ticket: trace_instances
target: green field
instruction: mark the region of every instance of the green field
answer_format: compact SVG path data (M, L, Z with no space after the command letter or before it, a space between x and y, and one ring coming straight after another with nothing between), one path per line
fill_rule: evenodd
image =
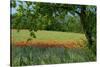
M45 30L35 32L36 38L33 38L31 37L28 30L20 30L20 32L17 32L17 30L12 30L12 38L16 41L25 41L29 38L32 38L34 41L34 39L37 40L80 40L81 39L86 40L86 38L84 34L79 33L65 32L51 31L43 31Z
M18 46L12 46L12 65L15 66L29 65L33 65L48 64L52 64L67 63L80 62L95 61L96 59L96 58L92 51L87 48L88 47L80 48L62 48L64 47L60 48L55 48L57 47L50 48L52 47L44 48L39 47L25 46L22 47ZM38 38L33 38L34 41L34 39L37 40L63 40L61 41L66 40L77 40L84 39L84 40L86 39L84 34L77 33L65 32L49 31L42 31L44 30L40 31L35 32L35 33L37 37ZM13 37L14 41L19 41L17 42L23 41L25 41L32 36L29 35L29 31L27 30L22 30L19 32L16 31L18 30L12 30L12 39ZM84 45L86 45L85 43Z
M92 62L96 60L96 58L94 54L93 55L92 51L86 48L80 48L82 49L78 48L69 49L67 48L44 48L30 47L32 46L28 47L24 46L25 47L13 47L12 50L12 66L21 66L25 65L23 66L28 65L37 65L50 64L54 64L69 63L83 62L87 62L91 61Z

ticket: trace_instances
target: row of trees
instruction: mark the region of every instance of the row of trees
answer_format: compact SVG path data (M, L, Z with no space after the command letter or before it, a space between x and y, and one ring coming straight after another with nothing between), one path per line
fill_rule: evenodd
M32 7L32 3L30 6L26 7L24 6L25 4L26 6L27 2L21 2L18 4L20 4L17 9L17 13L13 14L12 17L12 28L22 29L26 29L39 30L37 29L42 30L49 30L62 31L67 32L65 31L74 32L83 32L82 28L80 24L80 19L78 15L77 14L73 15L65 9L64 10L64 7L62 11L58 11L62 9L62 7L58 8L60 7L55 7L55 8L50 5L53 5L48 3L44 5L40 3L33 3L34 7L33 9ZM51 13L50 12L52 9L52 14L48 14ZM56 4L54 4L55 6L59 6ZM23 6L25 7L23 8L22 8ZM29 11L26 10L29 9ZM47 14L44 13L49 13ZM33 11L33 15L32 13Z
M64 17L62 21L58 16L57 18L56 16L55 21L51 22L50 20L44 20L48 18L41 17L41 19L37 18L38 21L36 22L34 22L34 24L32 22L33 25L34 26L35 23L36 27L36 28L40 30L50 30L54 31L52 30L57 31L70 32L74 32L83 33L83 30L81 26L80 21L78 16L74 16L66 15L65 18ZM24 18L23 20L18 16L15 15L17 14L13 14L12 17L12 28L15 29L28 29L31 27L29 26L33 26L30 24L26 21L28 19L25 20ZM22 22L19 21L22 20ZM18 23L19 22L21 23Z
M95 43L94 45L94 41L96 41L96 8L95 6L77 5L71 5L65 4L49 3L43 3L37 2L21 1L13 1L15 0L11 1L11 8L16 8L17 12L15 14L11 14L12 20L12 26L10 27L15 28L19 30L22 29L29 29L30 32L33 37L35 36L34 32L38 30L50 30L63 31L78 32L82 32L80 33L84 32L89 43L88 47L91 48L95 45L97 44Z

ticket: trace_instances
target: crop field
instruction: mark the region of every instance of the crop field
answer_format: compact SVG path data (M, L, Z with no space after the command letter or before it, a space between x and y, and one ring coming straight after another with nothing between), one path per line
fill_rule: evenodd
M27 41L28 37L29 39L30 37L28 30L21 30L20 32L16 32L18 31L14 29L12 31L12 44L11 42L12 46L12 64L13 66L30 65L47 64L54 64L65 63L80 62L93 61L97 59L95 58L93 53L86 47L86 44L87 42L84 34L76 33L65 32L49 31L39 31L35 32L35 33L37 37L35 38L33 38L29 41Z

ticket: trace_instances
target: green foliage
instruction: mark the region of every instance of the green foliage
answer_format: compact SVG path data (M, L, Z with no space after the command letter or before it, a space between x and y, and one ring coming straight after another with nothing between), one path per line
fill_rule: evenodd
M16 0L11 0L11 6L15 8L16 6Z
M35 34L32 30L30 33L30 37L31 36L34 38L36 38Z
M80 16L82 25L83 25L83 27L86 37L88 41L88 48L93 51L96 56L96 7L94 6L89 6L85 7L87 6L83 6L82 5L81 10L82 8Z
M13 19L12 28L17 29L27 29L37 31L38 29L41 30L49 30L64 31L70 31L68 27L69 26L69 27L71 26L67 24L69 23L66 21L67 17L65 17L70 10L74 9L74 7L73 5L70 9L68 5L64 4L44 3L37 3L25 1L16 1L20 4L16 7L19 7L15 10L17 10L17 13L13 15L12 14ZM75 27L79 28L77 29L82 29L78 26L78 27L74 25L74 26L72 30L74 33L74 29L76 32L81 32L79 31L78 31L75 29L74 28ZM78 21L76 22L75 20L76 25L79 25L78 23L81 23ZM74 22L74 19L80 19L78 18L74 18L76 17L72 18ZM70 23L71 25L74 23ZM17 15L16 16L16 17L13 16ZM69 14L68 18L70 16ZM70 13L72 13L71 11Z
M95 24L96 18L95 20L96 16L95 6L87 6L71 5L62 4L50 3L40 3L24 1L14 1L14 0L10 3L14 5L16 5L14 4L18 2L19 4L16 9L17 11L18 12L14 15L11 16L13 17L12 24L12 28L19 29L28 29L32 31L33 30L34 32L38 30L51 30L72 32L83 32L84 29L85 31L86 32L88 33L86 33L85 33L87 38L88 39L90 38L88 37L87 36L92 35L89 33L93 33L93 36L97 37L95 36L96 34L96 22ZM84 16L83 16L80 14L84 11ZM70 15L66 17L66 14L67 16L69 11ZM80 15L77 18L76 14ZM85 7L85 11L84 9L83 11L83 7ZM82 26L84 26L83 28L82 30ZM79 20L80 18L81 20L81 21ZM11 8L13 7L12 5ZM72 16L74 17L69 17ZM68 21L65 20L67 19ZM81 18L82 17L84 18ZM94 32L91 32L92 31Z

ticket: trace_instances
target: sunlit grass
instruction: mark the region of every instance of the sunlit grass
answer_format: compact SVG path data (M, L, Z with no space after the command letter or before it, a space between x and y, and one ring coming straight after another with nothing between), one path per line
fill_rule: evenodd
M29 38L32 38L34 40L34 39L37 40L77 40L84 39L85 40L86 39L84 34L78 33L66 32L52 31L45 31L43 30L35 32L36 38L33 38L30 36L30 32L27 30L20 30L20 32L17 32L17 30L12 30L12 36L13 40L18 41L25 41Z

